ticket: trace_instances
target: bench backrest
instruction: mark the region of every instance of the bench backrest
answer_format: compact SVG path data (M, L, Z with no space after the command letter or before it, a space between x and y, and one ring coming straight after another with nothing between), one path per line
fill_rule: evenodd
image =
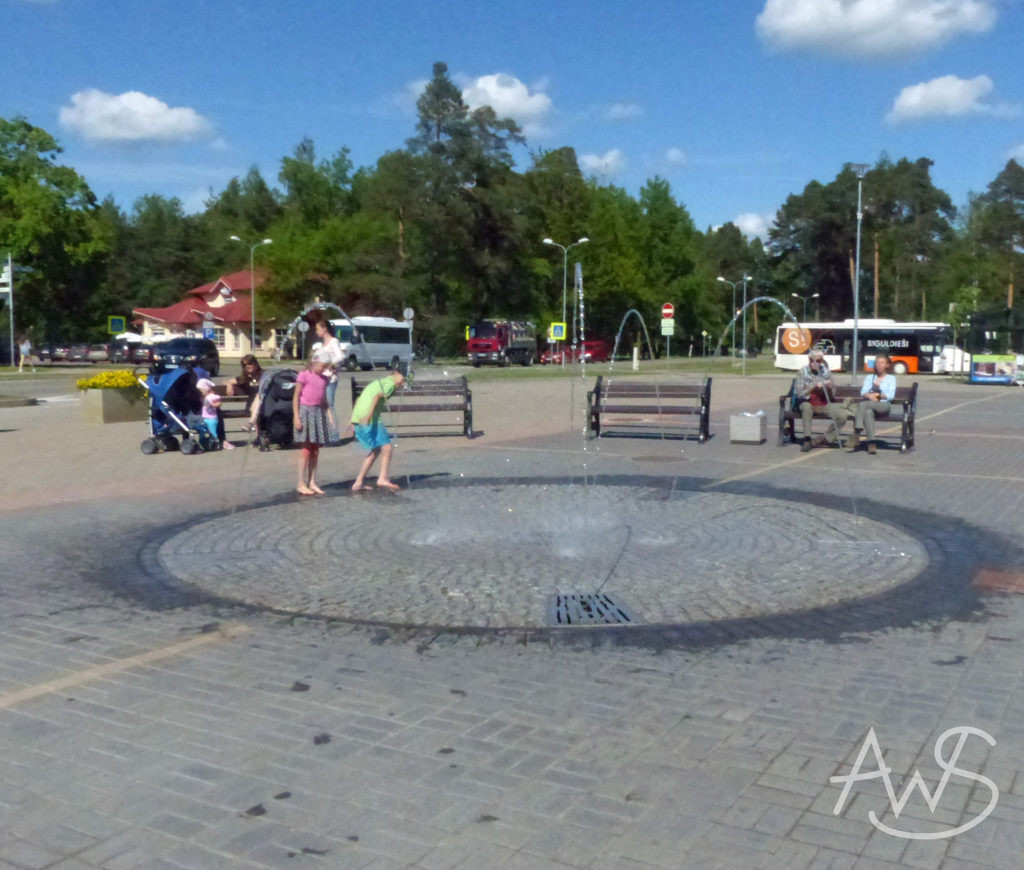
M657 398L706 398L710 391L711 377L699 383L679 383L671 384L638 382L632 379L611 381L602 376L597 377L594 392L601 398L642 398L646 399Z
M457 379L439 380L415 381L410 385L407 381L403 388L396 391L390 400L399 399L404 397L453 395L464 396L469 394L468 382L464 375ZM355 401L372 380L362 381L352 378L351 383L352 400Z

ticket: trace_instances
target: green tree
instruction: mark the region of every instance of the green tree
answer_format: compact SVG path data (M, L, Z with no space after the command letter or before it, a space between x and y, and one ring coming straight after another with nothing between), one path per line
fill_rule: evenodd
M1022 250L1024 246L1024 168L1015 160L1011 159L993 181L988 185L988 190L977 199L976 205L980 207L978 218L978 241L997 265L1006 287L1006 308L1013 309L1016 277L1022 273Z
M16 329L31 329L38 338L56 339L70 336L89 324L89 299L101 279L106 254L110 247L110 228L101 215L99 204L84 180L74 170L57 162L62 150L52 135L20 118L0 120L0 251L8 251L23 271L17 280L15 313L18 321Z

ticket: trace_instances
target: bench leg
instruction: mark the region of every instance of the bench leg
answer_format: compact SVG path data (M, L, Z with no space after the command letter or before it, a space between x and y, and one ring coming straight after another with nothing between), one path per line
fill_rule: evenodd
M470 438L473 436L473 425L472 402L471 397L467 392L466 400L463 425L465 437Z

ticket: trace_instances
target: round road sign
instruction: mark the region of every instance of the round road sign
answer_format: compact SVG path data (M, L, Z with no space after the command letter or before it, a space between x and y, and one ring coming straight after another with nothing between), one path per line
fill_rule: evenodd
M674 317L674 305L671 303L664 303L661 309L662 319L670 319Z

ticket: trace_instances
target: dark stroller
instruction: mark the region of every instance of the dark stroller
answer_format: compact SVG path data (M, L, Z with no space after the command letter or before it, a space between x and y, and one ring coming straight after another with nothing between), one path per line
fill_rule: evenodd
M290 369L276 369L266 373L260 383L259 394L260 407L257 422L260 451L267 451L271 445L287 447L292 444L294 435L293 422L293 400L295 393L295 386L298 373Z
M187 454L216 447L218 442L209 433L201 416L203 397L196 386L197 380L195 373L186 367L157 372L151 372L147 378L140 378L136 370L136 378L148 390L150 398L149 416L150 436L141 443L141 451L148 456L153 453L180 449ZM182 439L179 446L178 436Z

